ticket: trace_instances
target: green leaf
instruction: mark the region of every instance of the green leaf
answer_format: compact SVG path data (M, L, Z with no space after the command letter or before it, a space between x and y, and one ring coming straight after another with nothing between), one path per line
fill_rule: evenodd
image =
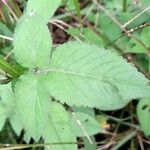
M11 117L14 107L14 98L13 93L11 88L11 84L6 84L4 85L0 85L0 130L1 130L4 124L6 119L10 117Z
M27 6L26 13L28 14L32 13L40 15L39 16L45 24L48 23L48 22L51 18L55 12L57 8L58 8L61 1L62 0L55 0L55 2L52 0L43 0L45 1L41 0L29 0Z
M149 136L150 134L150 98L143 98L145 99L141 99L138 104L137 109L137 113L140 124L142 129L146 136Z
M26 74L20 77L19 81L16 83L15 88L15 100L16 98L15 105L15 114L12 118L12 126L17 130L21 128L24 128L25 132L30 136L34 138L35 141L38 141L42 134L44 130L48 120L48 111L50 103L50 98L48 94L44 91L44 88L42 84L43 76L41 75L32 74L28 73L30 74Z
M71 107L74 112L78 112L85 113L93 117L95 117L95 113L93 108L85 107L78 107L72 106L74 107Z
M122 31L119 26L115 23L109 18L105 14L101 15L100 13L99 17L100 16L99 20L102 32L103 32L111 39L109 40L113 40L112 41L119 37Z
M72 119L71 124L73 130L76 135L76 136L81 137L85 137L87 133L88 135L89 136L99 133L104 133L105 131L104 129L100 127L100 125L95 117L95 113L93 109L92 108L82 107L72 107L72 109L74 113L75 114L70 114ZM77 123L78 121L79 120L82 125L82 127ZM85 130L86 134L84 132Z
M140 34L138 40L139 38L141 42L142 41L143 44L142 44L136 40L135 39L131 39L130 42L135 45L128 49L128 52L137 53L148 53L148 49L150 46L150 39L149 41L150 33L150 27L147 27L143 29L141 33L141 36ZM145 46L143 46L144 43Z
M75 117L72 117L72 119L71 123L72 129L76 135L76 136L80 137L84 137L87 135L84 133L85 131L88 135L89 136L99 133L104 133L104 131L100 126L99 124L94 117L85 113L80 112L76 112L74 113ZM78 119L81 122L82 126L81 128L77 122ZM83 130L84 128L84 131Z
M80 28L74 28L70 27L67 32L69 32L67 33L73 36L75 36L82 37L82 41L97 45L101 47L104 47L105 46L104 42L101 38L100 36L99 36L89 28L82 28L82 32L81 34Z
M56 98L55 99L72 106L72 105L88 107L94 107L105 110L111 110L120 108L126 105L131 99L146 96L144 95L149 95L149 89L150 89L147 85L149 80L144 77L144 75L137 71L132 65L127 63L122 57L117 55L117 54L89 44L77 42L71 42L57 47L52 56L50 68L44 71L50 72L47 75L47 79L45 83L52 97Z
M147 27L142 30L141 39L139 40L142 40L146 45L148 48L150 45L150 39L149 41L150 35L150 27L149 26Z
M94 44L100 47L104 47L105 46L104 42L100 36L99 36L93 31L89 28L83 28L83 34L85 39L85 43L86 42L93 44Z
M29 16L31 15L26 15L22 17L16 28L14 36L14 53L17 61L23 66L28 68L35 67L44 67L48 65L49 63L51 49L52 45L52 41L48 28L45 24L44 26L41 19L38 15Z
M132 40L130 42L134 44L134 46L130 48L127 49L127 52L134 53L147 53L147 49L140 43L134 39L130 39Z
M92 145L86 137L82 138L85 146L84 150L96 150L97 149L97 145L95 141L95 137L93 136L89 137L91 138L93 142Z
M74 0L68 0L67 5L67 9L70 10L75 10L76 6L75 8L75 4Z
M52 145L48 148L51 150L76 150L78 146L70 144L66 145L67 144L62 144L61 143L66 142L76 142L76 137L70 125L70 122L71 120L68 114L65 110L59 103L53 102L50 107L49 110L49 118L47 124L46 122L45 131L43 134L43 136L45 143L59 143L61 144L55 145Z
M0 104L0 131L1 131L4 125L6 118L6 112L4 107Z

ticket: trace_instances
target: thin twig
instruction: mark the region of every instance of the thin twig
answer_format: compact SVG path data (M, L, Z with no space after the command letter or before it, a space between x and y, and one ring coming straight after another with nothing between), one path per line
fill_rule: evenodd
M2 0L3 4L6 5L6 6L12 15L15 19L17 22L18 20L18 18L17 17L11 8L8 4L6 0Z
M4 59L7 60L8 58L8 56L9 58L12 53L13 53L14 49L12 50L6 55Z
M49 147L55 145L72 145L83 144L83 142L64 142L60 143L54 143L46 144L48 143L42 144L0 144L0 147L4 147L2 148L0 148L0 150L8 150L23 149L30 148L45 147Z
M146 23L141 25L137 27L136 27L133 29L128 30L128 33L134 33L136 31L144 28L150 26L150 23ZM117 41L126 35L126 33L121 34L118 38L117 38L110 43L108 43L110 44L106 46L110 46Z
M72 115L74 119L77 123L81 129L83 133L87 138L92 145L93 143L93 142L88 134L86 130L79 119L78 118L74 112L72 112Z
M99 146L97 150L103 150L108 149L114 144L116 143L114 142L110 142L102 146Z
M13 41L13 38L2 35L0 35L0 38L5 39L11 41Z
M66 32L67 34L67 30L62 26L59 24L65 25L67 27L73 27L71 26L70 25L66 23L61 20L55 19L53 19L49 22L55 25L59 28ZM74 38L80 42L82 41L78 38L79 37L74 36L73 35Z
M105 12L105 14L115 22L126 34L128 32L122 24L110 13L108 13L110 12L106 10L105 7L104 7L95 0L92 0L101 10Z
M141 137L142 136L138 134L137 138L138 136L138 138L141 149L141 150L145 150L144 147L143 142Z
M146 143L150 146L150 141L143 139L141 140Z
M131 23L140 16L144 13L150 9L150 6L148 7L141 12L137 15L131 19L123 25L121 26L124 27L124 28Z

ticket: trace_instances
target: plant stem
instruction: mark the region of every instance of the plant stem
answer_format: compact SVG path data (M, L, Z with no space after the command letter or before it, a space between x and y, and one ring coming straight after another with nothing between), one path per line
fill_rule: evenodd
M0 69L2 69L5 73L10 75L10 76L14 78L18 78L21 74L21 72L17 69L15 68L6 61L1 57L0 58Z
M125 12L127 11L127 0L123 0L123 7L122 11Z
M76 11L77 15L80 19L81 21L81 12L79 2L78 0L74 0L75 8L76 6Z
M51 19L55 19L60 20L65 19L75 14L75 11L71 11L73 12L69 12L55 16ZM82 9L81 11L81 15L85 15L90 8L91 6L87 6L87 7ZM94 4L93 7L90 9L92 10L96 10L97 8Z
M118 144L111 149L113 150L117 150L123 145L134 137L136 136L137 132L137 130L135 130L130 133L117 143Z

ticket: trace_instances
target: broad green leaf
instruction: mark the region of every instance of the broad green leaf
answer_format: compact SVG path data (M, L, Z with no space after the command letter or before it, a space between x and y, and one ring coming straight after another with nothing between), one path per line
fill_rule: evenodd
M76 8L74 0L68 0L67 5L67 9L70 10L75 10Z
M100 133L104 133L104 129L101 128L99 124L94 117L85 113L79 112L74 112L74 115L76 116L72 116L72 119L71 124L73 132L77 135L75 136L82 137L86 137L86 134L88 134L88 136L89 136ZM78 122L78 119L82 125L82 127L78 125L80 124L76 123Z
M19 81L16 83L15 88L15 100L16 98L15 107L15 114L12 119L13 124L12 122L13 129L15 127L16 129L19 128L23 127L25 131L29 136L33 137L35 141L38 141L41 136L42 132L43 132L48 120L48 111L50 103L50 98L48 94L44 91L44 88L42 84L43 76L41 75L32 74L28 73L30 74L26 74L20 77Z
M150 27L149 26L147 27L142 30L141 39L139 40L142 40L146 45L148 48L150 45L150 38L149 40L150 36Z
M43 0L45 1L41 0L29 0L27 6L26 13L29 14L31 13L38 14L44 23L47 24L48 22L51 18L55 12L57 8L58 8L61 1L62 0Z
M84 28L83 30L83 34L85 39L85 43L86 42L97 45L97 46L104 47L105 45L105 44L101 37L99 36L93 31L89 28Z
M85 107L78 107L72 106L74 107L71 107L74 112L78 112L85 113L93 117L95 117L95 113L93 108Z
M13 93L11 88L11 84L7 84L3 85L0 85L0 130L1 130L4 124L6 119L10 117L11 117L12 113L14 109L14 98Z
M147 27L143 29L141 33L141 36L140 34L138 38L141 42L142 41L143 44L142 44L138 41L134 39L132 39L129 41L135 45L128 49L128 52L137 53L148 53L148 49L150 46L150 39L149 41L150 35L150 27ZM144 43L144 47L143 45Z
M97 145L95 141L95 137L93 136L90 137L93 142L92 145L86 137L84 137L82 138L84 143L84 150L96 150L97 149Z
M150 134L150 98L143 98L145 99L141 99L138 104L137 111L138 118L142 129L146 136L149 136Z
M46 148L52 150L76 150L77 148L77 146L76 145L68 144L70 145L62 144L60 143L66 142L76 142L76 137L70 125L71 120L67 112L66 111L59 103L53 102L49 108L49 118L46 124L45 129L45 133L44 131L43 136L45 143L59 143L61 144L56 145L52 145L48 148L47 146Z
M48 65L49 63L51 49L52 45L52 41L48 28L45 24L44 26L41 19L38 15L29 16L31 15L26 15L22 17L16 28L14 36L14 53L17 61L23 66L28 68L37 67L44 67Z
M77 36L82 38L82 41L97 45L101 47L105 46L104 42L101 38L100 36L99 36L93 31L89 28L82 28L82 31L80 31L80 28L71 28L73 27L69 28L67 32L69 32L67 33L73 36Z
M100 16L99 18L100 22L99 20L101 28L101 29L109 38L109 39L113 41L114 40L119 37L122 31L119 26L115 23L109 18L105 14L101 15L100 13L99 17Z
M0 104L0 131L1 131L3 127L7 116L6 115L6 111L4 107Z
M130 42L134 43L134 46L132 47L127 49L128 52L133 53L147 53L147 49L140 43L134 39L133 40L132 38Z
M12 115L12 112L14 108L14 96L13 92L11 88L11 84L3 84L5 85L0 85L0 92L1 102L0 100L1 103L4 107L7 114L7 118L8 117Z
M105 131L104 129L100 127L100 125L95 117L95 113L93 109L92 108L78 107L72 107L72 111L73 109L74 114L70 113L71 119L72 117L71 125L73 130L76 135L76 136L81 137L85 137L87 133L89 137L90 136L98 133L104 133ZM78 121L79 120L82 125L82 127L77 123ZM86 133L86 134L84 133L85 131Z
M16 114L18 113L16 111L10 118L10 122L14 132L19 136L24 127L22 123L20 118L20 114ZM31 135L30 138L31 140Z
M145 96L149 95L149 91L150 89L147 85L149 80L144 77L144 75L137 71L132 65L127 63L123 58L115 53L99 48L95 46L80 42L71 42L57 47L52 56L50 69L47 69L47 79L45 85L48 89L52 97L56 98L55 99L72 106L72 105L88 107L94 107L105 110L111 110L120 108L126 105L131 99Z

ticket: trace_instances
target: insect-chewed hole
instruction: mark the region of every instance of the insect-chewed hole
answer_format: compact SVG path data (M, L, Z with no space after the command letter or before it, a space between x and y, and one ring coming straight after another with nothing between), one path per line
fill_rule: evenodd
M149 105L144 105L142 108L142 110L145 110L148 106Z

